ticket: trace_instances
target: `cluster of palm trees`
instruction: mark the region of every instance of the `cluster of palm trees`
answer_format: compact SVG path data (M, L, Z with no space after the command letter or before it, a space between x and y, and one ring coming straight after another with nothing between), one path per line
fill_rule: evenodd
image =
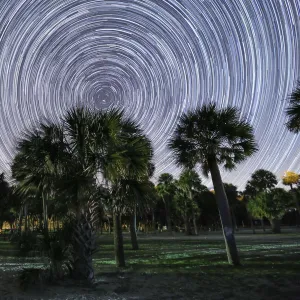
M184 230L187 235L192 234L191 222L193 224L194 234L198 235L198 218L201 212L201 205L200 203L202 199L209 200L207 196L210 193L207 187L203 185L198 173L194 170L185 169L187 170L183 170L178 180L174 179L171 174L165 173L160 176L158 180L158 185L156 186L157 196L163 201L166 215L166 226L169 231L173 231L175 223L178 227L183 222L184 226Z
M156 189L150 179L154 172L153 151L150 141L136 123L119 110L97 111L81 107L69 110L57 124L46 123L29 132L18 142L17 153L11 167L15 184L14 191L21 196L23 208L34 203L40 204L43 214L43 236L48 237L48 214L49 205L72 217L72 240L75 276L93 280L92 254L95 249L95 229L100 212L113 215L115 252L117 266L125 266L121 220L121 216L125 214L130 215L130 229L133 248L138 249L136 234L136 215L150 207L156 193L164 201L168 230L172 228L170 215L171 199L176 203L177 211L184 221L186 233L191 231L190 224L193 223L197 235L196 219L200 212L194 200L209 191L202 183L196 170L200 167L205 176L211 175L222 227L229 263L236 265L240 263L234 235L233 208L229 204L219 168L231 170L258 150L251 125L243 118L235 107L218 108L215 104L208 104L182 115L168 145L176 162L183 170L177 181L169 174L160 175ZM290 105L287 111L288 118L287 127L294 132L300 132L300 88L298 87L290 96ZM261 192L273 189L276 182L270 178L271 186L257 184L257 176L261 174L257 171L247 184L245 195L246 201L257 197ZM277 190L271 195L260 196L260 203L272 202L281 192ZM236 195L237 189L227 185L227 190ZM262 213L251 208L251 213L263 217ZM21 212L26 214L28 209L22 209Z
M73 217L73 225L72 237L74 265L73 276L93 280L92 254L95 247L95 223L98 218L97 214L98 206L106 207L113 216L115 236L116 258L119 266L125 265L121 226L121 214L127 210L134 210L143 197L144 201L150 192L152 187L149 180L151 174L153 150L150 141L143 133L139 126L125 116L123 112L115 109L105 112L92 110L85 108L76 108L68 111L58 124L41 124L40 127L26 134L26 137L19 141L17 149L18 153L15 157L12 164L12 176L16 180L18 193L22 196L25 207L34 199L40 199L42 204L44 220L43 224L44 236L48 236L48 203L55 202L63 205L67 213Z

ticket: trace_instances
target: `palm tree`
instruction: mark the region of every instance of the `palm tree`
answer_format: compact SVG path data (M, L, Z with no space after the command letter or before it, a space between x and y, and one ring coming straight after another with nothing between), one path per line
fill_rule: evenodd
M70 109L63 117L59 125L41 125L39 129L32 132L24 139L20 141L18 148L19 152L15 158L12 168L15 179L21 184L24 191L31 190L35 188L43 194L44 210L44 227L47 228L46 222L47 216L47 200L50 196L54 198L64 199L69 210L75 217L73 225L74 270L73 275L78 278L84 278L92 281L94 277L92 262L92 255L95 248L95 213L96 209L94 203L98 174L104 181L105 185L112 187L117 187L120 180L137 179L145 174L152 156L152 150L149 140L143 136L142 132L136 124L124 116L122 111L115 109L107 111L93 111L82 107ZM120 227L120 213L115 209L114 216L116 228Z
M89 215L90 193L87 192L95 182L97 168L95 156L91 149L92 140L89 130L93 120L91 116L91 111L79 108L68 111L60 125L47 125L41 124L39 128L27 134L25 138L18 143L18 153L13 161L12 170L13 177L18 181L19 190L24 194L28 194L36 190L36 197L41 194L43 201L44 229L45 239L48 239L48 200L54 194L58 197L63 197L76 217L74 224L73 238L74 258L74 268L73 276L93 280L94 276L91 257L94 246L94 240L91 220L86 219Z
M225 169L231 170L239 163L243 161L257 150L252 127L244 120L240 118L238 110L233 107L229 107L222 109L217 109L216 104L209 104L185 114L181 116L173 137L169 142L170 149L172 150L178 164L191 168L196 165L200 164L205 175L211 174L221 219L229 263L239 265L239 258L234 236L230 211L219 168L219 165L223 165Z
M142 214L144 212L149 209L149 206L152 205L155 198L154 189L154 184L148 179L153 176L155 169L155 165L150 161L148 168L148 172L147 177L141 178L138 180L131 180L128 185L130 193L127 201L128 203L128 208L130 215L130 231L132 247L133 250L138 250L139 248L137 238L137 234L136 221L137 211ZM148 149L151 151L153 149Z
M148 197L151 193L150 191L152 186L148 179L149 171L149 165L151 161L153 153L151 143L142 133L136 125L136 129L131 128L126 126L122 134L127 135L122 146L122 155L124 160L123 165L119 168L119 172L111 177L110 182L111 184L112 198L111 206L113 211L114 231L115 253L116 262L118 267L125 267L125 262L121 224L121 215L125 212L129 210L131 214L131 234L133 245L133 249L137 249L138 247L136 235L135 217L136 213L136 207L143 208L149 199Z
M164 173L160 175L158 180L158 184L156 188L158 196L162 199L165 206L166 222L168 232L172 232L171 215L171 208L172 198L174 197L175 187L174 183L174 179L172 175L168 173Z
M209 190L204 186L198 174L193 170L184 170L181 174L178 181L177 181L175 198L177 199L177 204L183 204L176 206L182 211L184 219L185 227L185 231L187 235L191 234L190 222L190 218L192 218L194 229L195 235L198 235L197 217L199 216L200 212L198 205L196 201L197 195L198 197L204 192Z
M292 132L297 133L300 131L300 82L299 80L295 89L294 89L289 97L289 106L286 111L287 116L288 120L286 124L287 128Z
M43 216L44 220L43 225L45 235L48 235L48 199L53 188L57 175L57 169L59 158L61 151L61 142L58 137L60 130L57 126L53 125L41 124L40 128L24 134L26 137L19 141L17 147L18 154L15 157L11 166L13 178L18 182L18 187L17 192L23 196L35 194L42 196L43 206Z
M121 216L126 206L128 200L127 193L128 185L124 182L139 180L147 174L148 169L152 156L152 149L150 141L144 136L140 128L130 119L125 117L124 112L116 109L104 112L99 111L95 112L80 108L76 108L68 112L64 119L64 126L67 138L68 146L68 150L71 160L67 161L65 174L67 174L62 182L69 187L70 192L73 196L72 203L76 204L76 214L79 228L80 222L89 223L89 220L84 216L87 209L86 187L95 185L96 175L100 173L105 185L111 192L111 206L113 214L115 249L115 255L118 267L124 267L125 263L121 225ZM91 250L85 257L90 263L85 263L80 265L87 266L91 264ZM93 235L82 232L79 237L86 236L92 237ZM87 243L84 244L93 244L91 240ZM93 268L89 268L91 275Z

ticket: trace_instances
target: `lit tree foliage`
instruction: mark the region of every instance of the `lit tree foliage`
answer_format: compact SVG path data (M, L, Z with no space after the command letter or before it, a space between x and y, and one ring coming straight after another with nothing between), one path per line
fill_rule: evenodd
M260 193L253 199L248 203L248 208L251 213L254 217L260 217L262 216L268 218L272 226L272 231L276 233L280 232L280 221L286 212L291 206L291 197L288 192L281 188L275 188L265 192Z

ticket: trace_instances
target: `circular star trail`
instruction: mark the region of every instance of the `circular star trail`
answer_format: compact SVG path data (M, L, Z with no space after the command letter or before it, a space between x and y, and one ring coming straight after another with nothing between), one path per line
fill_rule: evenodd
M55 0L8 0L1 2L0 17L0 166L2 171L9 172L9 164L15 154L15 142L24 129L34 127L40 120L47 119L55 121L70 107L80 103L98 108L121 107L139 123L152 140L155 149L156 177L163 172L179 173L165 144L173 131L180 115L189 109L211 101L216 102L219 106L234 105L240 108L242 113L253 126L260 151L231 173L223 172L224 180L242 187L256 168L264 168L276 173L279 178L286 169L300 172L300 138L287 132L284 126L286 101L299 75L300 63L299 47L300 21L300 1L198 0Z

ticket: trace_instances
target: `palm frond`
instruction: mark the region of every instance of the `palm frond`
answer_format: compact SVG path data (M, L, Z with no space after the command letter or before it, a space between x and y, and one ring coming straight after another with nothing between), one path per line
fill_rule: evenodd
M299 80L296 87L288 97L289 105L287 109L286 108L286 112L288 119L288 120L286 124L287 128L292 132L297 133L300 131L300 82Z

